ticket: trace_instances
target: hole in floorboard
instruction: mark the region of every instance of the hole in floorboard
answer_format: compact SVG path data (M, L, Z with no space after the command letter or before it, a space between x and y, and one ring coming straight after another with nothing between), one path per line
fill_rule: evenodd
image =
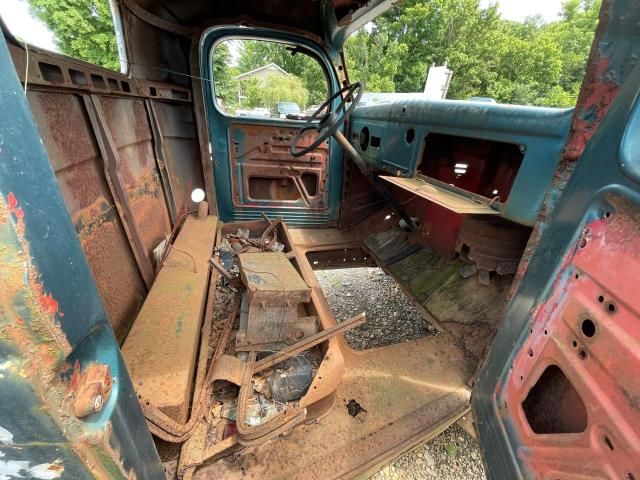
M526 398L522 403L522 407L531 429L537 434L579 433L584 431L587 426L587 413L585 405L578 393L562 370L557 365L549 365L529 392Z
M437 334L436 329L428 321L422 311L417 308L392 277L379 268L363 267L361 268L351 268L316 270L315 274L331 309L338 322L345 320L363 311L368 315L366 322L345 334L348 344L356 350L363 350L395 344Z

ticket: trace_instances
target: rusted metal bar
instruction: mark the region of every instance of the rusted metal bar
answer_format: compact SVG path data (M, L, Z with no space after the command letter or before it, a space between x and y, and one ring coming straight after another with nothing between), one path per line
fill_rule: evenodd
M234 280L234 279L230 273L217 261L215 257L212 257L209 261L212 266L216 268L226 279L230 281L230 282Z
M343 322L306 338L267 357L255 363L254 373L258 373L268 368L297 354L323 342L337 335L345 332L365 322L367 315L363 312Z
M262 214L261 215L269 224L270 226L273 223L271 219L267 216L267 215L264 211L260 213Z
M160 126L155 108L151 100L145 99L145 105L148 116L152 134L156 164L158 169L168 208L172 225L175 225L177 218L176 206L170 179L167 169L164 151L164 147L163 134Z
M335 138L361 172L369 180L371 184L382 196L390 207L405 221L412 231L416 231L418 229L414 221L406 212L402 206L396 201L387 188L383 185L372 175L363 159L355 149L338 129L334 134Z
M154 270L150 259L146 252L136 225L134 216L128 201L127 195L118 177L117 168L120 159L118 151L106 121L99 97L91 93L91 95L83 95L83 100L103 159L105 175L110 190L113 196L120 219L128 239L139 269L147 287L151 287L154 277Z

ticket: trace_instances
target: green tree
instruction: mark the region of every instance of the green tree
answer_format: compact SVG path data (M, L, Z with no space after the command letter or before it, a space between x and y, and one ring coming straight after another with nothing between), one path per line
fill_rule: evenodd
M423 88L429 66L446 62L454 73L447 98L466 99L472 96L490 96L501 102L551 106L570 106L574 104L580 87L589 50L597 22L601 0L568 0L563 3L561 19L546 25L540 16L529 17L524 23L501 19L495 5L480 9L479 0L405 0L377 19L368 30L361 30L349 38L345 46L350 78L364 80L369 91L421 92Z
M242 107L250 108L263 107L272 110L277 102L294 102L303 108L308 105L309 97L309 93L302 80L294 75L286 75L274 75L267 77L263 82L255 77L240 81L242 94L245 98Z
M308 100L310 104L322 103L328 96L328 84L324 71L317 60L306 54L306 50L298 49L286 44L257 40L242 40L240 44L239 69L242 73L250 71L273 62L284 70L300 79L308 93Z
M266 108L272 109L276 102L293 102L304 108L308 105L309 93L302 79L294 75L288 75L286 76L272 76L268 77L262 90Z
M231 56L229 46L227 42L221 42L215 48L213 55L213 74L215 85L215 91L216 97L221 98L227 108L235 108L238 104L239 100L238 96L240 87L239 83L235 78L239 73L237 68L231 65Z
M376 32L369 34L366 30L361 29L347 40L345 47L345 53L350 81L360 80L364 82L366 91L375 92L395 92L395 77L398 73L401 62L407 52L407 46L389 38L388 34L384 32Z
M120 67L113 21L107 0L28 0L33 14L50 28L54 34L56 43L62 53L108 68L119 71Z

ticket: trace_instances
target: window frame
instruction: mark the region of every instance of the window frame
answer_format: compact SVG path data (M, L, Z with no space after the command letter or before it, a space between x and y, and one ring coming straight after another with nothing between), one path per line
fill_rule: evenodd
M235 33L233 34L223 35L215 40L210 46L206 56L208 63L207 67L209 74L209 86L213 107L217 114L221 115L226 118L237 121L242 121L246 120L255 121L263 121L274 123L304 124L307 120L270 117L244 117L230 114L221 110L217 101L213 68L213 63L216 46L224 42L238 40L263 41L293 46L302 50L304 50L303 54L307 55L318 63L324 75L327 88L327 100L334 92L333 80L338 83L336 72L329 67L330 63L311 46L304 43L298 39L280 32L274 31L272 37L259 34L254 35L250 32L239 34ZM330 105L330 109L333 110L333 105ZM204 35L205 39L209 32Z

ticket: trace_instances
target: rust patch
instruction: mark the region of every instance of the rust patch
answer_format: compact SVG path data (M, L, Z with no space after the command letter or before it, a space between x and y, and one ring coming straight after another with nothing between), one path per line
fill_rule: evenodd
M536 223L519 265L510 293L510 297L516 292L522 279L558 199L565 188L583 151L597 129L602 119L608 111L623 84L616 79L617 68L610 63L610 59L603 52L611 50L613 41L606 38L611 34L610 30L614 27L611 16L613 5L612 0L603 0L598 25L587 63L585 74L573 116L570 132L560 161L546 195ZM630 66L637 62L637 57L630 55L624 59Z
M112 479L121 476L132 479L132 472L126 473L120 462L120 455L108 445L110 430L104 430L95 436L100 438L102 451L85 442L84 425L70 414L70 399L69 390L59 374L65 367L65 359L73 350L58 321L63 314L60 310L58 302L41 281L38 272L31 260L29 245L25 237L24 213L14 193L9 193L6 198L0 197L0 278L3 286L0 290L0 338L15 346L19 352L19 358L15 362L16 373L28 381L35 394L55 422L69 439L79 439L73 446L74 450L98 478ZM100 474L105 464L114 464L107 474ZM97 461L85 461L93 456Z
M85 238L95 233L105 223L114 221L116 217L117 213L114 205L109 203L104 197L99 197L91 204L85 208L75 212L73 216L74 227L81 244L85 245Z
M618 197L610 196L606 199L616 208L608 216L590 222L563 263L547 300L534 309L528 337L515 359L505 384L497 386L496 395L519 445L518 455L526 470L536 477L581 476L616 478L634 478L638 471L638 462L633 453L638 441L637 425L640 420L638 401L640 386L636 373L640 365L637 355L640 335L638 320L640 309L635 278L640 267L640 255L637 248L640 219L636 208ZM563 383L544 381L550 369L556 373ZM558 427L568 429L573 435L556 435ZM529 405L526 400L533 390L537 401ZM611 267L625 264L625 269ZM550 402L538 401L546 396Z

